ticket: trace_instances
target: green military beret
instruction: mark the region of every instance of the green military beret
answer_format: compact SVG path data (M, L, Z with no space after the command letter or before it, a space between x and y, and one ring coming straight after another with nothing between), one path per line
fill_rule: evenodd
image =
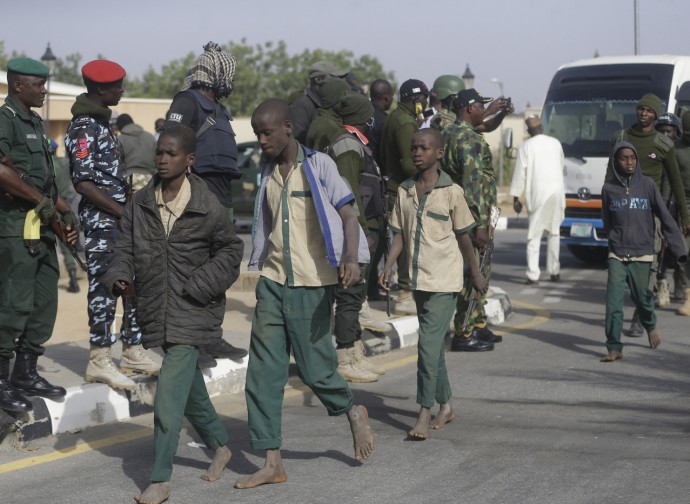
M373 106L368 98L360 93L353 92L349 92L342 98L340 113L344 125L358 125L367 123L373 117L374 111Z
M39 61L25 57L17 57L19 58L14 58L8 62L7 70L14 73L47 78L50 71L49 67Z
M330 109L339 103L344 93L349 89L349 85L343 80L339 78L329 78L320 85L317 92L318 93L322 108Z

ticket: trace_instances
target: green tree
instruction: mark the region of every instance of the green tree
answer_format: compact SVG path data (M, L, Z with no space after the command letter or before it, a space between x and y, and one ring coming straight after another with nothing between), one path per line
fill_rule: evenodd
M74 53L66 56L64 59L58 58L55 63L55 69L52 80L75 85L83 85L83 80L81 74L81 61L82 57L80 53Z
M154 98L171 98L179 91L188 70L196 56L191 52L184 57L176 60L162 66L160 73L154 70L152 66L149 67L141 78L126 79L125 86L128 95L133 97Z
M224 45L223 49L237 58L237 64L233 93L224 102L235 115L249 115L260 102L270 97L287 99L289 95L308 86L307 70L315 61L326 60L341 68L353 71L356 75L360 84L367 84L378 77L394 81L391 72L385 72L380 62L374 57L366 55L356 58L351 51L342 50L337 52L307 49L299 54L289 55L285 41L269 42L249 46L244 38L237 42L231 41ZM196 56L191 53L186 56L162 66L160 72L150 67L141 78L136 78L128 81L126 86L129 97L171 98L180 88L188 69L193 62Z
M21 53L14 50L8 55L5 50L4 45L4 41L0 40L0 66L3 70L7 70L7 65L10 59L17 57L22 57L27 56L22 51Z

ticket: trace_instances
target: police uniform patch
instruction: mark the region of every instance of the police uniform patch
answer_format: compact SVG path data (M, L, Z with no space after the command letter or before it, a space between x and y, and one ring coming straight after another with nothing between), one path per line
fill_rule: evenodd
M655 159L657 158L656 154L653 152L648 155L649 158L654 160Z
M27 133L26 138L29 139L35 140L38 139L37 135L34 133Z
M172 121L180 123L182 122L183 115L178 113L170 113L168 119L170 121Z
M77 146L76 157L80 159L83 159L87 157L89 153L88 150L88 143L86 139L84 138L79 138L77 141Z

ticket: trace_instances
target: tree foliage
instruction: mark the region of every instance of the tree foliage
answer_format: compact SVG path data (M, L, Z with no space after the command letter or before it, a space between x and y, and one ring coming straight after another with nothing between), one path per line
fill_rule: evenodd
M388 79L396 87L392 72L386 72L377 58L369 55L355 56L350 50L326 51L319 49L306 49L298 54L289 54L285 41L269 42L249 46L244 38L237 42L231 41L223 45L223 49L237 58L237 64L233 93L223 101L234 115L249 115L260 102L268 98L278 98L287 99L290 95L303 89L308 85L307 69L317 61L325 60L342 69L352 71L362 86L378 78ZM190 67L198 54L191 53L162 65L159 71L150 65L141 77L127 77L125 83L126 95L131 97L171 99L179 90ZM81 74L82 57L80 53L74 53L56 60L54 80L77 85L83 85ZM4 43L0 40L0 68L5 68L10 58L22 55L13 51L12 55L7 55L4 50Z
M304 88L308 85L307 70L313 63L325 59L337 67L353 71L360 84L368 83L377 78L385 78L393 82L393 75L389 72L385 72L380 62L374 57L367 55L356 57L351 51L343 50L336 52L306 49L301 54L289 55L285 41L248 45L245 38L238 42L229 41L222 49L237 58L237 64L233 93L224 102L235 115L249 115L260 102L268 98L281 98L286 99L294 92ZM151 66L141 78L127 81L127 94L134 97L171 98L180 89L188 69L196 58L195 54L191 53L186 56L162 66L159 73Z

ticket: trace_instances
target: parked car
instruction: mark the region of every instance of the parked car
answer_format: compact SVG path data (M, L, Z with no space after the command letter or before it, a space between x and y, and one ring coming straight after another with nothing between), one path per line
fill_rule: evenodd
M238 232L251 232L252 223L254 208L254 204L260 180L259 164L261 156L261 151L257 141L251 141L238 144L238 165L242 173L241 178L232 182L232 195L234 210L235 225Z

